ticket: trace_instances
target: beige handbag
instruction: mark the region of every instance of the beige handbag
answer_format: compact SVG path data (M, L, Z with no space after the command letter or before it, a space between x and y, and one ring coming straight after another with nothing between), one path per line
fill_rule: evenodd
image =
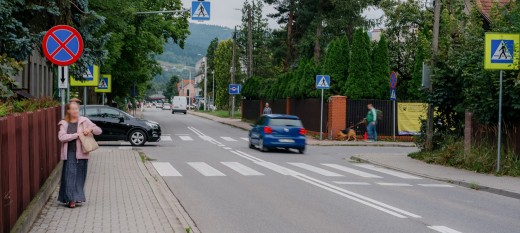
M93 134L90 134L86 136L84 134L80 134L79 137L80 140L82 145L82 149L83 153L89 153L99 148L99 146L95 139L94 140Z

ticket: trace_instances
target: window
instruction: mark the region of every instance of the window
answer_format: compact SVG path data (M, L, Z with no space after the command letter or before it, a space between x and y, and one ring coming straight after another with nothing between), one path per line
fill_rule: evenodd
M294 119L275 118L272 118L269 123L270 126L278 126L297 127L302 127L302 124L300 120Z
M265 121L265 117L260 117L255 124L258 125L264 125Z
M108 108L100 108L99 111L99 113L101 117L110 118L119 118L121 115L120 111L114 109Z
M100 117L99 113L98 108L87 108L86 111L86 117ZM82 110L81 108L80 113L83 114L83 109Z

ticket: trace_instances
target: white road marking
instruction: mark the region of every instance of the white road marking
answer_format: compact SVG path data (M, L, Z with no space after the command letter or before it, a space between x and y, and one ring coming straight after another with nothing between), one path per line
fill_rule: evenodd
M245 176L262 176L265 175L259 172L240 163L236 162L220 162L224 165L241 174Z
M162 136L171 136L171 134L162 134Z
M170 163L166 162L152 162L152 164L159 174L160 175L164 177L178 177L182 176Z
M356 175L366 178L381 178L383 177L379 176L365 172L359 170L353 169L348 167L335 164L322 164L322 165L337 169L341 171L342 171Z
M188 164L203 175L206 176L226 176L226 175L214 168L207 164L203 162L188 162Z
M445 226L429 226L427 227L438 232L443 233L461 233L461 232L454 230Z
M347 182L339 181L335 181L333 182L337 184L350 185L370 185L370 183L364 182Z
M419 186L426 187L440 187L449 188L454 187L453 185L443 184L418 184Z
M295 171L284 167L270 162L254 162L257 164L264 167L284 175L294 176L299 174L301 174Z
M404 183L377 183L378 185L385 186L395 186L404 187L408 187L412 186L412 185Z
M369 164L357 164L356 166L371 170L383 173L401 178L406 179L422 179L422 178L415 176L409 175L404 173L391 170L374 166Z
M224 140L230 142L235 142L238 141L230 137L220 137Z
M303 169L317 173L324 176L335 177L343 177L343 175L326 170L321 168L310 165L303 163L288 163L294 166L299 167Z
M221 147L226 150L231 150L233 148L227 147Z
M121 146L119 147L118 148L118 149L123 150L131 150L134 148L131 146Z
M194 139L189 136L179 136L180 139L184 141L194 141L192 140Z
M224 147L226 145L222 144L218 144L219 147Z
M264 162L264 161L253 156L252 156L240 151L231 151L231 153L235 154L241 157L249 160L253 162Z
M245 141L249 141L249 138L242 137L241 139Z
M161 141L173 141L171 137L169 136L161 136Z

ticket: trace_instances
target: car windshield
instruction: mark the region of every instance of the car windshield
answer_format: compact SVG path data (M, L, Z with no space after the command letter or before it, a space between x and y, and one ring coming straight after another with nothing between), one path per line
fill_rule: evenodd
M269 125L272 126L281 126L298 127L302 127L302 124L300 120L296 119L278 118L272 118L271 120L270 118Z

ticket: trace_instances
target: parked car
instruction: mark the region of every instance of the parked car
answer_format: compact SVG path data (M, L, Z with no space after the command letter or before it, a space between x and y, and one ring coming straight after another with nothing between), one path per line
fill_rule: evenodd
M249 148L258 148L262 151L267 151L270 149L278 148L289 149L297 149L302 155L305 151L306 147L306 131L301 121L297 116L276 114L272 114L268 115L263 115L255 122L257 123L251 125L252 127L249 133Z
M165 110L171 110L172 109L171 104L167 103L163 105L162 109Z
M180 112L186 114L187 112L187 106L188 100L186 97L180 96L174 96L173 99L172 103L173 105L172 110L172 114L174 114L176 112Z
M157 103L155 104L156 108L162 108L163 107L163 103Z
M88 105L86 108L86 117L88 118L103 130L103 134L95 136L96 141L129 141L134 146L142 146L147 142L158 142L161 138L161 127L157 122L146 120L142 120L134 117L118 109L101 105ZM83 115L83 107L82 105L79 113Z

